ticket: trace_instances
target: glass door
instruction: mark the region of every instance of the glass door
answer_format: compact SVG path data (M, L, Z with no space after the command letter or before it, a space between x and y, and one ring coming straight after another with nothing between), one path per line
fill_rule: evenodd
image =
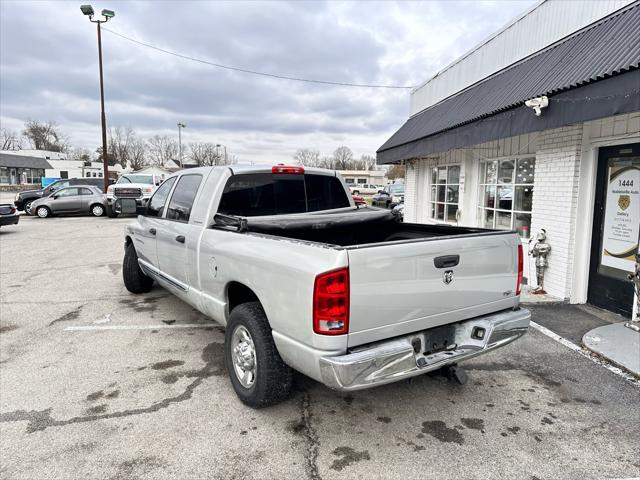
M627 275L635 270L635 255L638 250L640 223L640 143L601 148L599 154L592 240L588 295L588 301L594 305L631 318L633 302L633 284L628 279Z

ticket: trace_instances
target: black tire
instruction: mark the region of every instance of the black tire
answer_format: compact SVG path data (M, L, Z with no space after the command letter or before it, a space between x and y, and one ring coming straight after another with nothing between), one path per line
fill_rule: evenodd
M147 293L153 288L153 279L145 275L142 271L138 263L138 256L132 243L129 243L125 248L125 254L123 262L123 279L126 289L130 292L136 294Z
M23 208L26 215L30 216L33 214L29 212L29 209L31 205L35 200L29 200L24 203Z
M116 218L118 217L118 213L114 211L112 206L111 205L107 205L106 210L107 216L110 218Z
M390 207L391 201L387 201L385 205L385 208L389 209Z
M48 207L44 206L41 206L36 208L36 215L40 218L46 218L51 216L52 215L51 211Z
M360 191L359 193L359 190L354 190L353 193L355 195L359 195Z
M105 213L105 209L103 205L98 203L94 203L96 204L91 205L89 210L92 215L98 217L102 217Z
M247 405L254 408L261 408L276 404L286 399L290 394L293 374L292 369L283 362L276 348L268 321L262 307L259 302L250 302L239 305L231 312L225 332L225 364L233 387L240 400ZM234 333L239 326L244 327L249 333L253 342L255 354L256 372L254 381L252 386L248 388L242 385L236 373L232 356L232 346Z

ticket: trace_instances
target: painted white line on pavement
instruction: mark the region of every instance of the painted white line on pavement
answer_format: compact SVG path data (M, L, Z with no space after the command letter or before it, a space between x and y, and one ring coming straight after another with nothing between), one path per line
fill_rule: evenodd
M77 326L70 326L63 329L66 331L93 331L116 330L145 330L168 329L191 328L215 328L217 324L212 323L210 324L188 324L166 325L117 325L101 326L97 325Z
M559 343L587 358L593 362L605 368L615 374L622 377L626 380L635 385L640 387L640 381L635 377L622 369L611 364L595 354L587 350L560 336L547 328L532 321L530 321L530 326Z

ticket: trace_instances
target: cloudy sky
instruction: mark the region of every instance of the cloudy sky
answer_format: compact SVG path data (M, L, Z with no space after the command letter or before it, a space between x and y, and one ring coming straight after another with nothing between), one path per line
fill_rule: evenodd
M533 0L511 1L350 2L123 2L107 0L93 7L115 9L116 15L106 28L158 47L212 62L281 75L340 82L407 86L419 84L532 5ZM289 160L297 148L314 148L328 156L339 145L351 146L357 156L371 154L408 118L409 90L353 88L281 80L228 71L166 55L103 31L107 125L132 127L143 135L164 134L177 135L176 122L187 123L182 141L209 141L225 144L242 161L268 162ZM75 146L95 149L100 140L97 52L95 27L79 12L80 2L0 1L0 121L3 128L20 130L26 119L51 120L59 124Z

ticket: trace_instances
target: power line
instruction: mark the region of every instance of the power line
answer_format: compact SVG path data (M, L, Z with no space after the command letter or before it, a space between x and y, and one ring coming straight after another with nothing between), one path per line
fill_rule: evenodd
M102 26L103 30L134 43L163 53L187 60L204 64L223 69L249 74L273 78L300 82L340 86L363 88L396 89L410 89L415 88L412 86L385 85L367 84L361 84L313 79L302 78L263 72L237 67L225 65L197 58L167 50L141 41L127 36Z

